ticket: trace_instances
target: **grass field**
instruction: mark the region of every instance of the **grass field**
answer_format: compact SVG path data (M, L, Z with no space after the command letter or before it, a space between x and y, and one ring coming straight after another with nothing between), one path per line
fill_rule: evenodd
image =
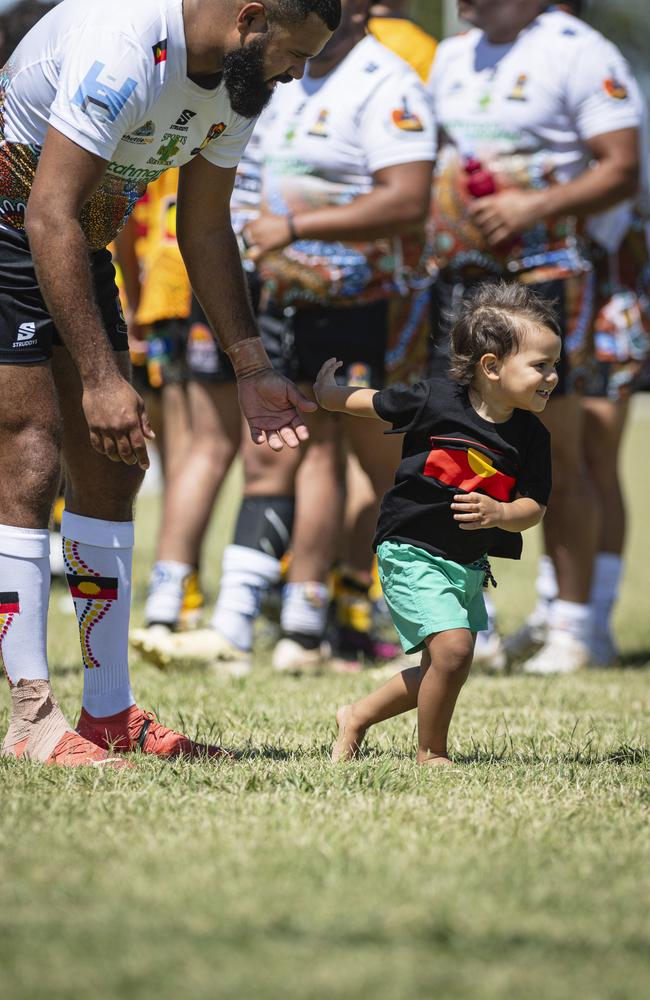
M372 733L362 760L334 768L328 762L334 707L375 685L372 674L304 680L273 677L262 653L252 677L226 685L197 672L165 674L135 662L134 675L139 701L171 723L243 750L241 762L220 764L160 763L140 756L129 774L70 773L0 760L0 994L4 1000L64 998L240 998L253 1000L339 997L408 1000L412 998L604 998L637 1000L650 994L649 939L650 855L649 835L650 627L648 616L650 529L648 525L650 406L637 404L625 448L625 474L631 501L628 571L616 621L624 668L555 679L473 676L461 697L451 743L458 767L428 771L414 767L414 719L400 718ZM51 618L51 653L56 692L69 716L77 717L81 681L74 620L58 608L63 591L56 591ZM496 599L508 629L520 623L530 602L537 538L531 537L522 567L501 565ZM157 509L155 501L144 497L139 508L136 619L141 610ZM234 482L211 530L209 587L232 521ZM0 701L0 729L7 727L7 693Z

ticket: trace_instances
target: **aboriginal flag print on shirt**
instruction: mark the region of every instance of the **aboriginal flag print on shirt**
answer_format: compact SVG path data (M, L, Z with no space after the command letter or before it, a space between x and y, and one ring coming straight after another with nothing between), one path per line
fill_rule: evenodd
M391 433L404 433L402 460L396 474L394 487L383 498L374 545L389 540L411 544L460 563L470 563L486 554L518 559L522 550L522 535L496 528L462 531L454 520L450 506L456 493L481 492L501 502L510 502L519 495L528 496L543 505L547 505L551 482L550 437L535 414L516 409L509 420L497 425L481 418L471 406L466 388L444 379L431 379L407 388L398 387L382 390L375 395L373 402L378 415L393 426Z

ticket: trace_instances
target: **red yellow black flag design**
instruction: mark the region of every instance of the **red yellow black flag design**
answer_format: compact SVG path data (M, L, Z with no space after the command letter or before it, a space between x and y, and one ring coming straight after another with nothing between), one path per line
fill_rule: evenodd
M19 596L18 592L0 592L0 615L16 614L20 613Z
M167 39L163 39L155 44L152 48L154 59L154 64L157 65L166 61L167 59Z
M476 448L438 447L430 452L425 463L424 475L436 479L440 482L467 492L480 491L500 501L508 501L516 482L514 478L496 469L491 458Z
M114 601L118 599L118 582L117 578L111 578L66 574L67 580L72 598L89 600Z

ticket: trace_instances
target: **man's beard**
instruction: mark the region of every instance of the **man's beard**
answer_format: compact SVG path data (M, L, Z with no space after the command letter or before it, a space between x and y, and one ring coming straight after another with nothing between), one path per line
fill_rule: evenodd
M265 44L263 39L256 39L248 45L235 50L225 55L223 65L223 77L233 111L246 118L257 117L272 98L273 90L264 78L264 58Z

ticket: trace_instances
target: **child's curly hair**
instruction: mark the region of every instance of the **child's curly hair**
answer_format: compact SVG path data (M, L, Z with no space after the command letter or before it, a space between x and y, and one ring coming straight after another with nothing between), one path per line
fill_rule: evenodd
M480 285L477 291L463 303L450 332L451 350L450 374L460 385L470 385L477 364L485 353L493 353L499 360L519 349L527 324L549 328L560 337L560 329L553 304L541 298L523 284L502 282L493 283L486 282Z

